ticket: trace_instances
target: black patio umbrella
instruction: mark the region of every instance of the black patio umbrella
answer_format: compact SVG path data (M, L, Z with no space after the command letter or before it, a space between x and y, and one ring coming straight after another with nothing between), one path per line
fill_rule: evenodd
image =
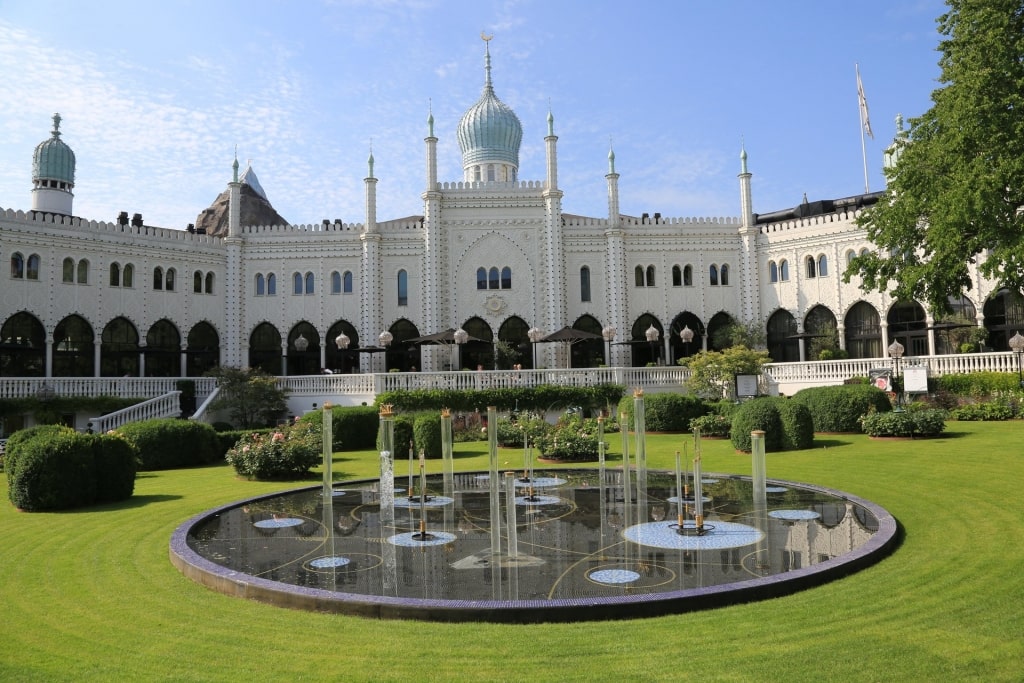
M408 343L419 344L455 344L455 339L454 335L456 330L452 328L448 328L447 330L432 334L404 340ZM470 335L467 335L467 341L486 341Z
M567 342L571 343L579 341L598 339L602 339L601 335L592 333L567 326L539 340L541 342Z

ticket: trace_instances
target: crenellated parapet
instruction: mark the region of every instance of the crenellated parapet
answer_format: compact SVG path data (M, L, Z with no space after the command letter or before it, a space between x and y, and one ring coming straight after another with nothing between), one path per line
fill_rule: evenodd
M116 222L92 221L80 217L34 211L25 211L0 208L0 218L15 223L21 223L27 226L44 226L48 229L52 226L72 230L83 230L103 234L114 234L132 236L149 237L166 240L170 242L181 242L197 244L219 244L222 240L218 237L175 229L144 225L123 224Z
M861 214L863 210L844 211L817 215L805 218L787 220L759 225L759 231L763 236L791 231L814 230L826 225L844 223L855 225L856 218Z

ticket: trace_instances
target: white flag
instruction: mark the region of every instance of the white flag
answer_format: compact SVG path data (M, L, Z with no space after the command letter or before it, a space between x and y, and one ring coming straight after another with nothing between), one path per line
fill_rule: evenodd
M858 101L861 120L865 132L869 137L874 138L870 123L868 107L859 71L859 65L855 64L857 81Z

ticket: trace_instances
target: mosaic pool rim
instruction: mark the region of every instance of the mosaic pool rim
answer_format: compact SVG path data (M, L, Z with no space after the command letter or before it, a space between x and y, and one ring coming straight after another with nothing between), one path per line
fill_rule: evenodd
M876 564L894 551L898 544L898 522L889 512L877 504L849 493L808 483L770 479L767 484L797 487L847 500L868 510L878 520L878 530L860 547L836 558L784 573L713 586L655 593L594 598L569 598L546 600L451 600L405 598L347 593L280 583L232 570L207 560L188 547L187 538L192 527L209 517L242 505L301 491L321 489L321 485L300 487L235 501L197 514L177 527L169 542L170 562L189 579L220 593L282 607L376 618L448 622L530 623L592 621L650 617L684 613L784 596L839 579ZM377 479L361 479L335 483L335 487L368 484ZM746 476L704 473L722 479L751 480Z

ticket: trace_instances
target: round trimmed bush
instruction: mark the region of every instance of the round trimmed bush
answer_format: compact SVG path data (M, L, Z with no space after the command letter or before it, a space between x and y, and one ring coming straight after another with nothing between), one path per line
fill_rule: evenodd
M138 451L130 442L115 435L91 435L96 476L96 493L95 502L100 503L124 500L132 497L138 466Z
M440 416L436 413L422 413L415 416L413 427L413 440L415 444L416 454L424 453L426 458L442 458L442 445Z
M322 438L318 426L309 422L300 422L269 433L253 432L243 436L235 446L228 451L226 459L239 475L252 479L268 479L297 478L305 475L313 467L321 463L322 455Z
M703 416L707 411L706 404L699 398L690 394L667 393L652 393L644 395L644 408L645 424L647 432L688 432L691 419ZM635 402L633 395L621 398L618 404L618 413L625 412L631 424L633 423Z
M216 432L210 425L194 421L177 419L153 419L124 425L115 431L137 448L140 460L139 470L157 470L191 466L213 462L219 458L220 449Z
M805 405L780 397L772 398L778 411L782 426L783 436L781 447L784 450L801 450L812 447L814 436L814 427L811 413Z
M783 426L779 411L775 400L770 397L762 397L745 402L739 406L733 416L732 425L730 436L733 445L737 450L751 452L751 432L757 430L765 431L765 445L766 451L775 451L782 450L783 440Z
M93 454L93 436L76 433L68 428L55 432L44 432L30 438L15 443L13 458L16 464L9 473L9 499L17 508L28 511L65 509L84 506L94 503L96 494L96 471Z

